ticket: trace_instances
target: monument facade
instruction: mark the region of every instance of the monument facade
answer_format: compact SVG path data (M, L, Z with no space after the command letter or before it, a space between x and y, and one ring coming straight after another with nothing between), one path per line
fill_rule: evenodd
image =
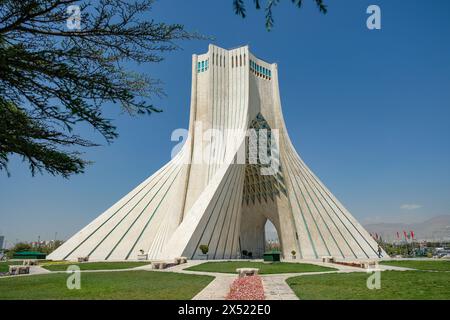
M253 55L246 46L228 50L210 44L207 54L193 55L189 134L179 153L168 163L49 255L49 259L74 259L87 256L92 260L134 260L143 253L150 259L168 259L183 255L193 260L201 257L200 245L209 245L208 259L233 259L241 257L243 251L252 252L252 257L261 257L265 248L265 224L269 219L277 230L284 258L291 259L291 252L295 250L297 259L320 259L325 255L348 260L377 258L378 244L304 163L292 144L287 131L281 108L277 64L267 62Z

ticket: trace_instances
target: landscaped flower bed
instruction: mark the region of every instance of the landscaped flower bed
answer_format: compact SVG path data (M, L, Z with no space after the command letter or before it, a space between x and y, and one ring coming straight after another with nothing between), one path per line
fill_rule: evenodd
M264 300L265 298L264 294L264 290L262 282L261 277L257 276L248 276L239 278L235 279L230 287L230 291L226 298L228 300Z

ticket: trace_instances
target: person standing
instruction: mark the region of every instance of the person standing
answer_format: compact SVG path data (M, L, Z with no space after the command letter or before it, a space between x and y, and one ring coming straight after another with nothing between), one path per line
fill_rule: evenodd
M380 245L378 245L378 257L381 258L382 256L382 249Z

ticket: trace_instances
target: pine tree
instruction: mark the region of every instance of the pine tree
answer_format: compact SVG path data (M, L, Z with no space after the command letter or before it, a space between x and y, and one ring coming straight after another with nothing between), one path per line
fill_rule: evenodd
M65 177L83 172L89 161L83 159L81 153L71 148L88 147L99 145L75 134L76 126L86 124L101 134L108 144L118 137L116 128L111 121L104 116L104 104L112 102L128 114L148 114L161 111L150 102L152 97L164 94L159 82L147 75L130 72L124 66L124 62L145 63L157 63L162 61L164 53L177 49L176 40L199 38L197 34L187 33L182 25L157 22L148 18L154 1L148 0L123 1L119 0L0 0L0 170L6 170L11 155L18 155L29 164L32 173L44 171ZM79 15L74 18L73 5L79 10Z

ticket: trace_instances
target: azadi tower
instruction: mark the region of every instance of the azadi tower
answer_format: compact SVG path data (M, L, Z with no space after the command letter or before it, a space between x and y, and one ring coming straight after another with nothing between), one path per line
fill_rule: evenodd
M269 218L278 232L284 258L291 259L291 251L295 249L297 259L320 259L325 256L351 260L377 258L377 244L364 229L304 163L291 143L282 114L279 89L277 64L269 63L254 56L246 45L229 51L210 44L208 53L192 56L192 83L189 133L179 153L168 163L49 255L50 259L74 259L88 256L92 260L134 260L142 253L148 255L148 259L166 259L183 256L193 259L200 258L199 245L209 245L208 259L232 259L241 257L242 251L252 252L253 257L261 257L265 247L265 224Z

